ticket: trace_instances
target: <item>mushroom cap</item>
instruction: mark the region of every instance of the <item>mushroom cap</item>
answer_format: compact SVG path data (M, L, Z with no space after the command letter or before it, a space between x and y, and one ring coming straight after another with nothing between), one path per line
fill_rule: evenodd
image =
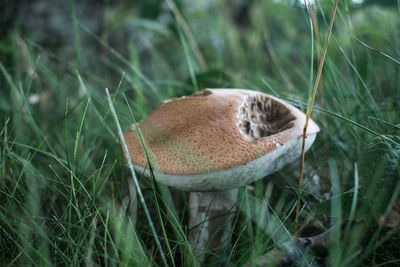
M306 116L295 107L275 97L255 91L240 89L206 89L189 96L172 99L164 102L146 118L137 124L142 134L156 180L167 185L181 190L194 191L217 191L238 187L261 178L279 169L299 156L301 152L301 138ZM124 134L132 162L136 170L148 177L147 160L135 126L133 124ZM307 130L306 149L311 146L320 128L310 119Z

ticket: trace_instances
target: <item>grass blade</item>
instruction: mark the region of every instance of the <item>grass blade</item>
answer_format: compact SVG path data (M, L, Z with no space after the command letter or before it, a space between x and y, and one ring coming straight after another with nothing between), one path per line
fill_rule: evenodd
M132 164L127 145L126 144L120 124L109 93L108 89L106 87L106 92L110 110L113 116L116 125L118 130L118 134L121 141L125 156L126 156L127 162L136 187L139 198L143 206L144 210L155 240L157 246L160 252L164 266L168 266L168 264L158 236L156 231L148 209L141 190L137 177Z
M202 68L202 69L206 69L207 68L207 64L202 54L188 25L173 0L166 0L166 2L171 11L175 17L179 28L179 26L181 26L184 32L184 33L188 39L191 47L195 55L195 56Z
M356 162L354 165L354 187L354 192L351 209L349 217L349 221L352 221L354 218L357 205L358 196L359 188L359 181L358 170L358 166Z

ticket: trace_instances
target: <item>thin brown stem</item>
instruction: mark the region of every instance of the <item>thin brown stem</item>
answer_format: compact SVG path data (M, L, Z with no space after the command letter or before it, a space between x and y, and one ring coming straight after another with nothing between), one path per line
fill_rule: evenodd
M305 124L303 129L302 144L300 172L299 185L297 201L296 208L296 222L297 222L300 210L300 205L301 191L303 180L304 167L305 153L305 142L308 124L312 110L316 95L319 84L321 78L328 45L335 17L338 1L339 0L335 0L330 20L330 22L324 46L323 51L319 65L317 75L312 94L312 97L307 108L306 119Z
M321 51L319 35L319 29L317 16L317 12L316 8L317 4L315 3L313 6L312 11L312 15L313 27L314 31L315 39L317 54L317 62L319 65L321 60L320 55ZM320 87L320 92L321 96L323 96L323 84L321 79L319 89ZM321 104L323 108L324 107L323 102ZM324 98L322 97L322 102Z

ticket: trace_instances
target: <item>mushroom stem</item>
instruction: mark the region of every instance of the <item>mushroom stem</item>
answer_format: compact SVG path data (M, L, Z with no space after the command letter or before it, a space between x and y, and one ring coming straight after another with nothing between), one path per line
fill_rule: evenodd
M189 198L189 242L194 250L194 254L200 262L204 261L209 251L221 248L225 248L229 246L231 233L233 213L236 209L236 205L238 196L238 188L229 190L216 192L191 192Z

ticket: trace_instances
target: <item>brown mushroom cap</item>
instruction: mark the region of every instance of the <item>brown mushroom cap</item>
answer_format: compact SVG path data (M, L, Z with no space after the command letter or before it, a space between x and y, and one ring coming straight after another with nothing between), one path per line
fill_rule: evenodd
M305 114L289 104L269 95L254 91L237 89L206 89L190 96L173 99L165 102L146 118L138 123L140 129L143 135L147 151L150 157L150 161L156 173L163 174L159 177L165 183L179 188L182 186L171 184L172 176L181 175L177 179L182 180L192 176L189 180L205 177L205 174L216 173L225 170L217 175L228 175L226 171L239 166L243 166L251 162L264 157L274 151L280 157L286 157L281 155L288 148L293 149L294 145L298 146L305 121ZM147 164L147 160L136 130L132 125L124 134L132 162L138 170L143 170ZM314 134L313 138L308 137L307 147L311 146L319 127L310 119L307 136ZM282 162L274 163L275 159L268 159L270 164L281 165ZM301 152L293 151L291 157L298 156ZM219 189L212 184L204 187ZM190 186L186 185L183 189L191 190ZM206 190L200 185L199 191ZM281 167L289 161L287 158ZM231 180L229 188L234 185ZM250 176L250 180L256 179Z

